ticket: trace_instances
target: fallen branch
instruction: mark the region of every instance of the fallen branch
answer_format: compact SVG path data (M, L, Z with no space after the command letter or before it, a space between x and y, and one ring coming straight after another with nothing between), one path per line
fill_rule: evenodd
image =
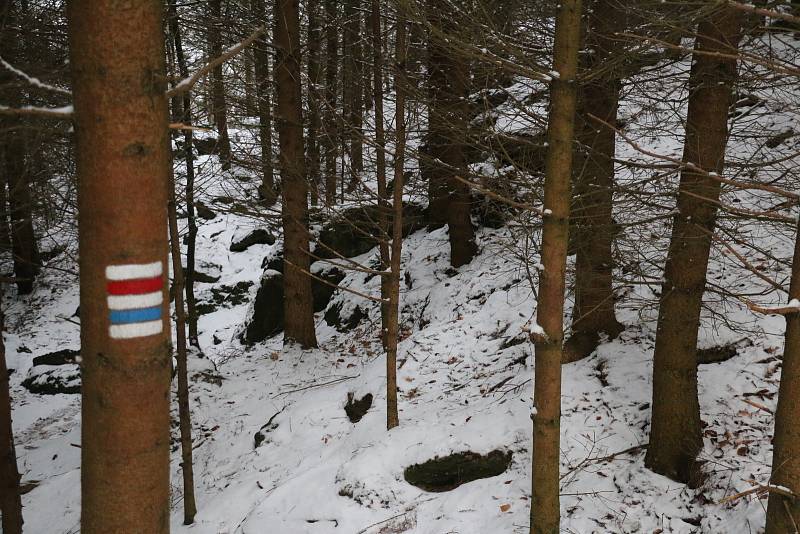
M74 110L72 105L69 105L56 108L51 108L31 106L25 106L18 108L0 105L0 115L23 116L32 116L55 119L66 120L72 119Z

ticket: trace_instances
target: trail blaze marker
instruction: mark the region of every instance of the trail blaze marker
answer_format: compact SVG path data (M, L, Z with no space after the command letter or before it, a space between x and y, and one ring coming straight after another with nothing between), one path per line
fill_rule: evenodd
M107 291L107 299L110 325L109 330L110 337L116 339L129 339L160 334L163 329L162 313L163 293L163 262L155 262L146 264L113 265L106 267Z

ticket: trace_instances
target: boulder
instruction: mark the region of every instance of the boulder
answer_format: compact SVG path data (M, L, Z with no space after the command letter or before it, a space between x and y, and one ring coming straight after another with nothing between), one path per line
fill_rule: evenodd
M215 218L217 214L211 209L207 206L201 202L196 202L195 205L196 212L198 217L205 220L211 220Z
M284 326L284 308L283 301L284 297L283 274L273 270L268 270L263 273L258 291L245 327L240 335L240 340L243 344L250 345L264 340L280 332Z
M336 286L346 277L345 273L339 268L335 266L318 262L312 266L311 272L316 276L325 281L325 283L317 279L312 279L312 289L314 312L322 312L328 305L336 290Z
M381 208L375 205L368 205L345 210L325 223L320 232L315 253L318 257L325 259L335 258L338 254L344 257L350 258L364 254L376 246L381 235L379 220ZM405 237L424 226L425 212L423 208L415 204L405 204L403 210L403 236Z
M230 252L242 252L254 245L260 244L271 245L275 243L276 239L268 230L262 228L258 228L239 238L234 237L234 239L230 246Z
M204 315L215 312L220 308L227 308L239 305L244 304L248 301L250 288L253 286L253 282L247 280L238 282L234 285L225 285L210 288L210 298L197 302L196 309L198 315Z
M33 358L33 366L21 384L32 393L45 395L66 394L78 394L81 390L81 378L80 367L78 363L79 351L69 349L65 349Z
M326 323L341 332L345 332L350 331L357 327L368 315L359 305L345 307L344 302L338 302L328 308L324 316Z

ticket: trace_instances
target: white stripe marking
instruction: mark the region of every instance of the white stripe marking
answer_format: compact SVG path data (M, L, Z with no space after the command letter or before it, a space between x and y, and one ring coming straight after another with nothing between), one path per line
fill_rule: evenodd
M110 310L121 310L145 308L157 306L163 302L163 295L161 291L138 295L121 295L117 296L111 295L107 297L108 306Z
M150 336L160 334L163 329L163 321L159 319L154 321L115 325L111 325L109 331L110 337L116 339L127 339Z
M106 278L113 281L139 279L153 278L162 274L163 270L162 262L156 262L148 264L110 265L106 267Z

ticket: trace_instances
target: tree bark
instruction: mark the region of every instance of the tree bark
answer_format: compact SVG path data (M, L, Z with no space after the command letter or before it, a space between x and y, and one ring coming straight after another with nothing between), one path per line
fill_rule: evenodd
M660 304L654 359L651 432L645 465L655 472L680 482L695 483L697 472L695 459L702 446L701 426L697 390L697 373L696 350L701 307L712 236L714 230L721 183L689 168L681 172L677 206L666 264ZM728 133L728 113L736 77L737 63L735 59L741 30L741 16L737 9L721 8L700 21L689 83L690 90L683 161L690 162L708 172L722 173Z
M271 83L269 67L270 55L266 36L262 35L253 45L254 53L254 64L257 102L259 121L259 136L261 151L261 163L262 183L259 189L259 194L263 204L267 207L271 206L278 200L275 188L272 151L272 114ZM251 7L253 18L259 22L267 16L263 0L251 0Z
M800 428L797 423L800 418L800 313L793 313L786 316L786 327L780 386L775 421L771 484L786 487L796 496L800 494ZM770 493L767 514L765 534L782 534L795 531L800 522L800 504L797 497L792 499L776 493ZM789 299L800 299L800 227L799 225L795 246L789 295Z
M2 332L4 328L4 316L0 310L0 471L0 482L2 489L0 508L2 515L2 532L8 534L22 534L23 520L21 497L19 485L20 479L17 463L13 433L11 401L10 394L9 375L6 360L5 346L2 337Z
M470 191L467 185L458 178L467 179L467 165L465 153L465 138L468 128L469 103L467 98L469 90L469 66L466 58L450 45L448 35L456 30L456 23L447 10L447 3L440 0L427 0L427 15L430 29L428 145L429 160L426 164L429 176L429 215L434 226L443 223L448 223L452 266L459 267L470 262L476 251L471 215Z
M278 0L275 33L275 41L277 48L276 74L278 91L278 122L280 153L280 165L283 197L282 214L284 233L285 263L284 276L284 302L285 318L284 339L286 343L296 342L304 348L317 347L315 330L311 287L309 245L308 216L308 191L304 161L300 65L300 29L298 0Z
M406 15L402 8L397 13L395 68L396 105L395 116L395 142L393 200L393 221L390 269L388 280L388 307L386 336L387 342L387 429L391 429L399 425L397 390L397 352L399 340L399 304L402 243L403 209L402 205L405 159L406 135L405 106L406 94L408 89L406 76L407 38ZM376 54L380 53L380 47L376 47ZM378 0L373 0L375 6Z
M231 150L227 122L227 104L222 63L212 69L211 78L212 105L215 124L218 135L217 146L220 162L223 170L229 170L231 165ZM215 58L221 56L223 52L222 37L222 32L224 25L222 10L222 0L209 0L210 17L208 35L211 56Z
M353 191L361 179L360 174L363 170L363 98L362 85L363 77L362 68L361 25L360 0L344 0L345 13L343 48L346 52L344 56L344 77L343 98L346 136L349 154L350 176L347 189Z
M32 209L32 199L30 191L30 163L26 158L28 134L24 131L20 130L6 140L6 173L9 185L9 204L11 219L11 235L14 270L19 295L30 294L33 290L33 285L40 268L40 262L38 248L34 231Z
M325 170L325 201L327 206L335 205L337 186L337 148L339 141L337 110L337 85L339 60L338 55L338 43L339 39L338 22L338 0L325 0L326 32L326 47L325 118L323 142L324 146Z
M167 293L167 213L170 160L161 3L152 1L122 6L114 0L98 0L92 3L71 1L67 6L77 149L81 306L82 400L81 531L85 534L144 532L156 534L169 532L170 354L169 299Z
M537 315L538 324L532 336L535 343L535 360L531 521L530 534L555 534L559 533L560 515L559 494L561 377L566 259L568 243L573 146L576 103L576 79L581 27L581 0L563 0L557 8L554 50L554 71L559 75L552 79L550 111L547 139L549 148L546 161L541 259L543 269L540 273Z
M587 41L589 52L585 66L588 81L579 86L575 162L575 188L573 216L575 236L574 241L577 246L576 262L575 303L572 320L573 335L565 342L565 363L578 360L588 356L595 350L603 333L613 340L624 328L615 317L613 283L613 256L612 249L616 226L612 217L616 131L590 118L591 114L612 125L616 125L621 83L621 68L613 64L615 56L622 52L619 37L614 34L625 29L625 10L618 0L597 0L591 3Z
M194 487L191 422L188 376L188 359L186 335L186 314L183 297L184 285L184 279L180 248L180 238L177 219L177 207L174 178L170 184L168 211L168 219L170 238L170 255L172 260L173 274L173 283L175 298L176 354L177 366L179 421L181 452L181 465L183 480L184 525L192 525L197 511Z
M321 168L320 157L320 145L319 140L321 128L320 102L321 78L322 71L320 61L321 30L319 24L319 0L308 0L307 6L308 28L308 101L309 116L308 123L308 177L310 188L312 205L317 205L319 197L320 185L320 172Z
M189 343L199 348L197 322L196 301L194 293L194 284L197 228L194 201L194 184L195 180L193 146L193 133L191 129L183 129L184 143L184 155L186 171L186 182L185 197L187 212L187 224L188 228L187 241L186 267L184 281L186 301ZM169 0L168 7L170 31L175 45L176 59L181 79L189 78L189 72L182 44L182 38L175 0ZM192 125L191 93L187 91L182 94L182 122L187 125Z

